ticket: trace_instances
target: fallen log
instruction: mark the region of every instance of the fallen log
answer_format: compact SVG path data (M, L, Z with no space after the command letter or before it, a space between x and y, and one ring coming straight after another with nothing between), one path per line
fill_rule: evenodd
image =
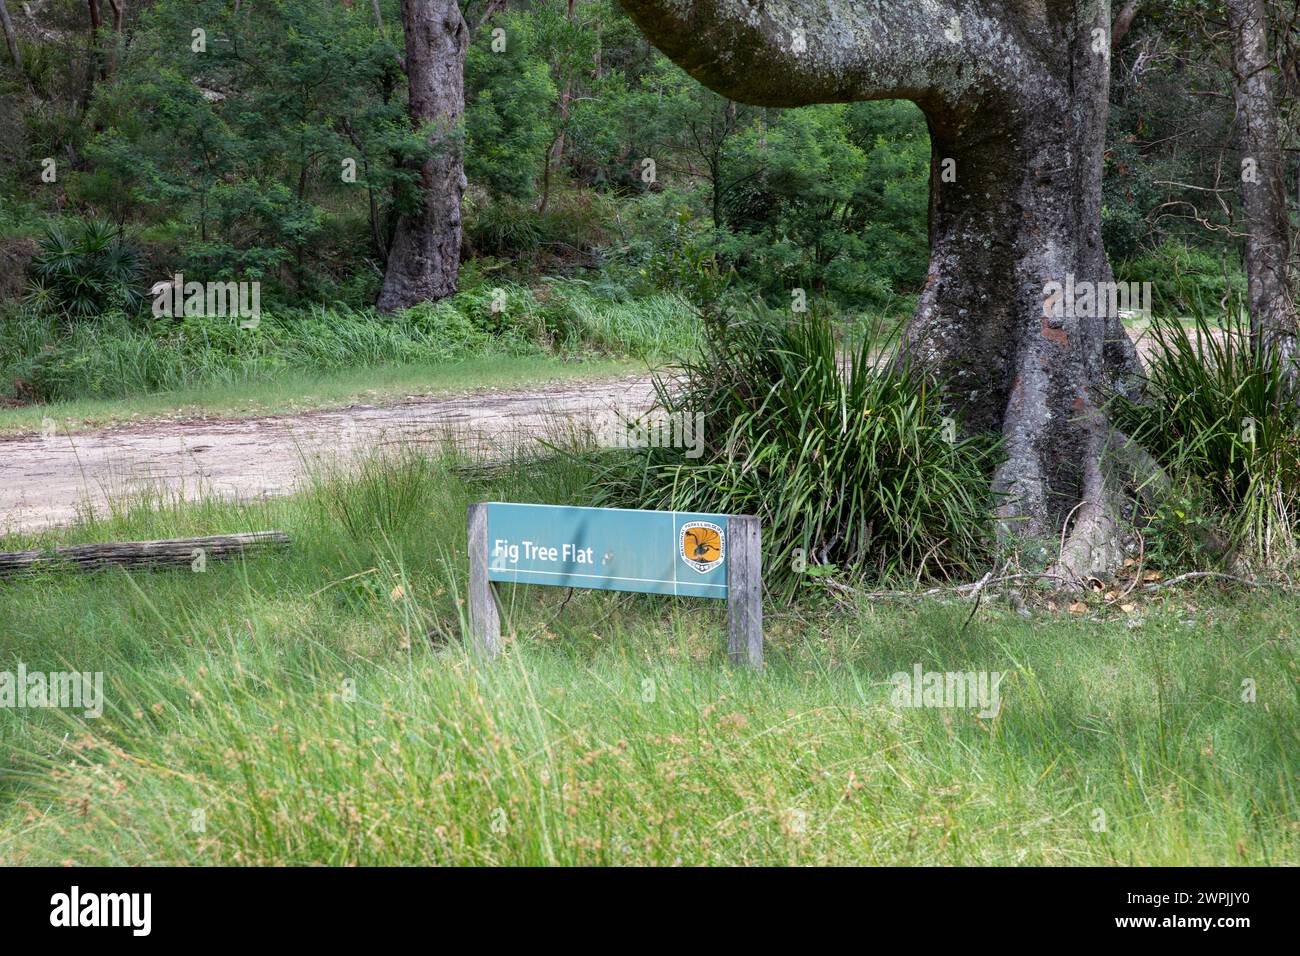
M270 531L165 540L112 542L13 552L0 552L0 577L52 568L91 570L111 566L136 567L165 566L189 566L198 571L207 561L228 559L248 554L279 550L288 546L290 540L287 534L277 531Z

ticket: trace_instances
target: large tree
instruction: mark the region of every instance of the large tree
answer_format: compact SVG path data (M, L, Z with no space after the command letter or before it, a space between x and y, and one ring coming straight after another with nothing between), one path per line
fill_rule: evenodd
M743 103L780 107L874 99L909 99L927 116L932 145L928 279L905 339L910 353L943 378L967 428L1001 431L1008 457L995 476L1004 529L1030 540L1052 540L1068 521L1071 529L1058 566L1073 575L1107 571L1121 560L1127 543L1123 520L1125 440L1111 429L1102 409L1107 387L1129 388L1141 370L1115 308L1046 309L1051 284L1107 283L1112 279L1100 235L1101 176L1109 85L1110 7L1107 0L620 0L657 47L705 85Z

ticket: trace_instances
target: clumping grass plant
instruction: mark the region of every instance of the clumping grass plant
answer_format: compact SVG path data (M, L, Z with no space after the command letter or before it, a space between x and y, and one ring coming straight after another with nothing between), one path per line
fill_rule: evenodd
M128 240L119 226L103 220L85 218L65 223L57 222L47 224L38 242L38 251L29 264L33 280L27 294L28 301L46 311L59 314L65 323L86 321L113 309L133 309L142 302L141 275L144 260L140 250Z
M659 380L658 406L649 419L702 420L706 438L700 458L685 448L646 448L613 457L598 481L602 501L654 508L759 515L763 528L767 586L787 592L802 581L833 572L849 578L900 576L944 579L966 577L986 567L991 555L989 478L998 446L983 436L963 437L943 406L941 391L914 366L879 358L890 350L891 336L880 323L865 331L850 354L840 353L832 324L816 312L790 315L756 304L710 329L698 356L688 358L675 376Z
M1109 406L1116 426L1145 446L1184 492L1174 504L1193 499L1204 503L1217 532L1225 541L1224 557L1270 567L1282 567L1295 561L1300 545L1300 403L1292 373L1271 349L1254 347L1243 317L1214 324L1201 312L1189 326L1174 319L1154 319L1149 332L1155 340L1145 398L1114 397ZM1203 509L1179 507L1171 513L1189 522L1204 518ZM1158 524L1169 525L1171 514L1167 508L1158 515Z

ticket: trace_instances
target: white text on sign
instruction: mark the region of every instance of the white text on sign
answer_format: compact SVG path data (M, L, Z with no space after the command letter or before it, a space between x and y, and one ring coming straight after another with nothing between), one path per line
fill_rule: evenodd
M594 548L579 548L576 544L566 543L560 546L548 546L529 541L523 541L517 544L505 539L494 540L493 555L494 562L505 561L511 564L517 564L522 556L525 561L543 561L594 565Z

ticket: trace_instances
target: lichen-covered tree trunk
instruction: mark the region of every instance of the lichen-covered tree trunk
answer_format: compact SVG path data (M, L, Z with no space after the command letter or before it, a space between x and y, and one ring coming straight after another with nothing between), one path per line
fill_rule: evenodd
M1008 457L995 477L1005 532L1047 545L1071 522L1059 569L1074 576L1104 572L1121 562L1127 542L1121 521L1124 479L1109 453L1125 445L1101 412L1108 387L1130 388L1140 368L1105 287L1112 279L1100 237L1101 173L1109 82L1109 3L1077 0L917 0L910 2L819 0L622 0L623 6L656 45L703 83L741 102L779 106L885 98L913 99L926 113L932 140L929 275L915 316L906 333L907 352L941 376L967 428L1001 431ZM1102 293L1081 307L1044 308L1054 284Z
M1286 204L1285 167L1279 141L1278 118L1267 46L1267 22L1263 0L1226 0L1231 38L1235 103L1242 150L1241 184L1247 231L1245 258L1252 336L1257 347L1274 351L1285 362L1296 355L1296 312L1295 291L1290 272L1290 226Z
M395 311L423 301L439 299L456 292L461 244L461 204L466 185L461 138L464 107L463 73L469 32L456 0L402 0L402 16L405 34L405 66L409 82L409 111L413 125L428 131L431 152L419 168L422 198L419 210L399 216L378 304L381 311Z

